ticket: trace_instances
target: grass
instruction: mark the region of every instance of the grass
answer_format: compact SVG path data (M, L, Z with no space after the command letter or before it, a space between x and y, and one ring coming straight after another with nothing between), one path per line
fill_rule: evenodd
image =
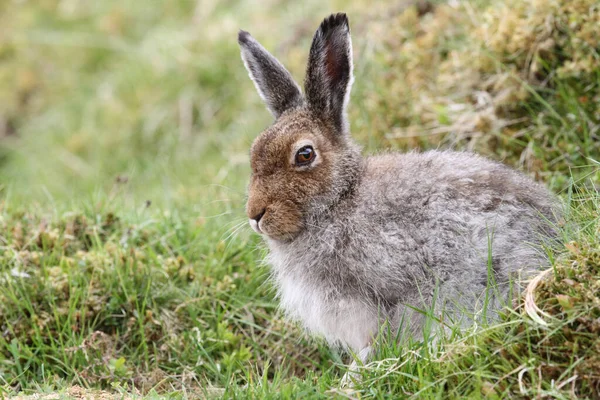
M591 0L540 2L513 1L454 4L420 2L417 7L382 5L276 1L259 9L250 1L156 1L149 5L131 1L90 2L47 0L36 2L3 2L0 9L0 187L0 395L127 398L186 398L207 397L262 398L513 397L594 398L600 396L600 314L599 197L600 47L589 29L597 24L600 12ZM361 377L352 390L338 388L349 357L308 336L279 313L263 260L265 249L247 227L243 211L250 141L271 121L241 64L235 39L238 28L248 29L281 59L300 81L312 32L321 18L343 5L350 14L354 34L356 82L350 111L355 135L367 150L448 147L471 149L503 161L547 183L566 201L570 223L562 228L566 245L553 254L552 270L530 290L530 302L516 301L499 322L452 334L443 340L381 345L376 360L358 370Z
M6 240L18 247L18 251L6 251L3 256L6 275L2 295L2 346L10 356L3 363L6 373L3 377L8 387L27 388L34 382L52 382L58 377L71 377L76 384L105 387L114 382L128 382L143 391L160 386L195 385L210 382L220 386L241 382L243 370L252 364L257 369L268 360L275 366L283 365L298 374L319 360L318 348L300 352L288 335L301 336L290 325L273 315L275 307L269 287L264 284L266 271L257 261L260 255L252 242L241 240L227 243L211 230L211 224L189 225L183 215L140 215L132 221L122 220L114 214L101 212L93 215L80 214L64 217L57 221L45 220L26 214L16 218L6 215ZM260 346L264 342L272 343L269 347ZM282 359L281 354L287 354L288 360Z

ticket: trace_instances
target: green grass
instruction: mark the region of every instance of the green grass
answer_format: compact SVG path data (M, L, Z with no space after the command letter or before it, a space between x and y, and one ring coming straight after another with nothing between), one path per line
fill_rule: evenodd
M290 374L299 374L319 362L328 352L308 343L297 330L277 317L270 287L265 284L267 270L258 263L261 253L254 241L240 238L226 242L216 227L220 221L190 224L188 215L175 213L162 215L146 210L129 214L127 220L104 210L63 215L56 220L41 218L4 209L5 234L2 238L12 245L3 252L2 263L6 274L0 296L3 306L0 312L3 332L0 345L6 351L2 377L7 388L30 388L34 382L51 382L58 378L67 378L80 385L105 387L115 382L129 383L144 391L156 387L203 387L208 381L221 387L242 382L247 368L261 369L267 363L290 370Z
M250 1L114 1L90 2L47 0L36 2L5 2L0 5L0 335L0 397L59 393L62 397L101 396L195 398L199 396L234 398L365 398L598 397L600 392L600 298L600 216L599 178L600 67L585 60L599 61L600 48L587 33L600 11L584 14L586 0L530 9L520 0L492 3L482 0L455 8L440 3L424 16L411 6L404 11L385 4L374 7L364 2L278 2L260 8ZM278 312L261 242L247 226L244 210L249 144L271 121L243 68L235 41L238 28L247 29L277 55L301 81L312 31L324 16L343 5L350 15L354 35L356 80L350 112L355 136L367 150L438 147L471 148L507 163L545 181L567 204L569 224L561 228L567 246L554 252L552 270L533 292L539 317L528 315L521 300L505 310L501 321L462 332L455 329L447 338L399 345L382 339L375 361L361 368L354 389L338 388L350 357L307 335ZM480 30L486 15L502 14L514 9L516 26L529 26L538 35L548 13L560 28L550 33L558 47L536 58L541 69L537 80L527 75L529 42L516 34L511 41L495 41L500 18L485 26L492 39L484 44ZM515 96L513 102L482 111L471 106L474 92L486 91L494 98L505 87ZM484 118L519 123L488 129ZM525 51L514 53L503 47L507 43L521 43ZM482 84L508 76L514 77L494 88ZM454 133L461 123L472 128Z

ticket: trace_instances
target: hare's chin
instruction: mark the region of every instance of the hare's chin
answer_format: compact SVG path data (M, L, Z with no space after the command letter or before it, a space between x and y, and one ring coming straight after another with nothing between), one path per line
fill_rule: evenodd
M257 233L262 235L263 233L261 229L260 230L259 222L253 219L249 219L249 223L253 230Z

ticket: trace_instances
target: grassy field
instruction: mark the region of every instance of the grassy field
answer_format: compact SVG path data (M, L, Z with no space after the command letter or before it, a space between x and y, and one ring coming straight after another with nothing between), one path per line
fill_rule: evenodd
M518 0L455 2L356 2L214 0L140 1L12 0L0 3L0 397L43 398L193 398L204 397L249 398L441 398L600 398L600 37L600 6L596 0ZM528 301L521 299L505 310L503 319L435 342L428 340L400 348L393 343L383 344L375 361L359 369L360 381L351 389L338 387L350 357L307 335L279 313L260 241L248 228L244 211L249 147L254 137L271 122L240 60L236 39L238 28L247 29L288 66L293 75L301 81L313 31L324 16L339 9L349 13L353 34L356 79L350 109L353 133L366 151L442 148L470 149L504 162L548 184L564 201L568 216L562 228L565 246L556 250L547 271L529 286Z

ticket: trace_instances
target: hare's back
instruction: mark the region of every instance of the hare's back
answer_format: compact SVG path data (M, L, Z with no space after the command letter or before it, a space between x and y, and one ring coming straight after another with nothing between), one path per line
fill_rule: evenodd
M413 243L419 258L404 264L424 264L452 276L462 273L474 277L486 271L490 259L499 274L506 277L510 270L537 268L544 262L543 247L547 240L554 240L558 206L555 198L545 187L513 169L471 153L430 151L425 153L391 154L369 158L360 190L361 202L357 215L367 216L356 221L364 221L364 232L373 237L377 237L393 247L379 246L399 254L404 254L406 243ZM388 257L390 265L395 265L397 257ZM385 260L377 260L383 265Z
M403 206L409 207L414 212L436 211L436 204L442 207L441 211L448 212L461 210L476 213L496 213L512 208L522 211L527 210L542 215L549 219L554 219L556 212L556 199L546 188L524 175L502 164L468 152L430 151L425 153L387 154L368 158L362 186L363 193L375 203L383 202L394 207Z

